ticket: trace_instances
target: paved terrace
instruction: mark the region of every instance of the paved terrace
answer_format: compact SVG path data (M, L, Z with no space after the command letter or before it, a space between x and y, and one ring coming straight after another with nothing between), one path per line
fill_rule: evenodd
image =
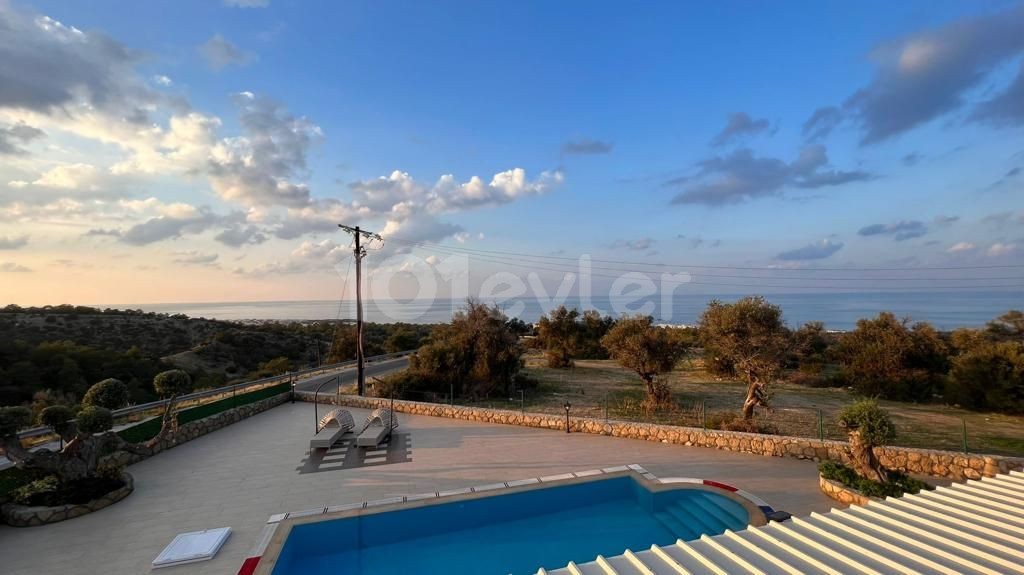
M400 414L401 433L407 433L411 461L300 474L314 423L314 405L302 402L278 407L158 455L128 468L135 478L135 492L126 499L99 512L49 526L26 528L0 527L0 570L6 575L50 574L137 574L150 572L150 563L177 533L227 526L234 532L215 560L157 571L168 575L235 574L270 514L431 491L454 489L523 478L634 463L642 465L660 477L684 476L719 480L754 493L774 507L799 515L827 511L837 504L819 492L814 462L768 457L610 437ZM352 409L357 423L365 418L367 411Z

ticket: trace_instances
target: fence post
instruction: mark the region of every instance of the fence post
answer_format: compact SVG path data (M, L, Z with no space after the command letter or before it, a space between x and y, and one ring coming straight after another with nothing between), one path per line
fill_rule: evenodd
M454 406L454 384L450 382L450 393L449 398L450 398L449 402L450 406Z
M702 398L701 407L701 412L702 426L704 430L707 430L707 421L706 404L706 400Z
M817 409L817 416L818 436L819 440L824 440L823 420L822 411L821 409Z
M962 418L962 441L963 451L965 454L969 454L968 439L966 422L966 418Z
M604 397L604 418L606 423L607 423L608 417L608 394L609 393L605 392Z

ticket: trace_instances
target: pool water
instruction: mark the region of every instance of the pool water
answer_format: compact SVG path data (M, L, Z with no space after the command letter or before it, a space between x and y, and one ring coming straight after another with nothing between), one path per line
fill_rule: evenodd
M747 527L748 514L741 504L713 492L684 488L651 493L630 476L586 482L325 521L294 526L278 558L273 575L324 574L423 574L436 573L478 575L533 574L541 567L549 569L564 567L569 561L590 562L598 555L617 555L628 549L647 549L653 544L661 545Z

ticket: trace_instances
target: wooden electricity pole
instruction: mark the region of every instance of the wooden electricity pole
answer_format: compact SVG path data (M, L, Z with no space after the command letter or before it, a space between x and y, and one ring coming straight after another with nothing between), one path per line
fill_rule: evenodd
M374 239L383 241L380 235L362 230L359 226L351 227L339 223L340 228L353 235L354 239L354 254L356 266L357 334L357 385L358 395L362 396L365 392L364 354L363 347L363 313L361 293L361 261L366 255L366 248L361 243L361 238Z

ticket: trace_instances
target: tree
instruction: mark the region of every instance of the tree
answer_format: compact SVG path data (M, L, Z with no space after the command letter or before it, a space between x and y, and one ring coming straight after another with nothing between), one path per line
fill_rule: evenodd
M793 362L799 370L808 373L820 373L826 361L826 353L829 347L829 338L822 322L808 322L793 333L791 351Z
M68 441L75 428L75 415L71 408L63 405L52 405L45 408L40 412L39 419L40 423L49 427L59 436Z
M887 412L880 408L875 400L865 399L848 406L841 411L838 417L839 424L846 429L848 434L853 465L858 474L865 478L883 483L888 480L888 474L874 453L874 448L892 442L896 436L896 429Z
M729 305L715 299L711 301L700 319L700 336L705 352L706 361L740 377L748 386L742 409L742 417L746 420L752 419L756 407L767 407L770 399L770 385L777 377L782 368L789 346L789 333L782 319L781 309L759 296L750 296Z
M1000 340L1011 340L1024 341L1024 312L1017 310L1011 310L989 322L987 326L987 332L994 337Z
M254 375L258 378L270 377L286 373L292 369L291 361L286 357L282 356L260 363Z
M419 335L407 327L397 327L387 339L385 343L385 349L387 353L393 353L416 349L421 343L421 339Z
M580 359L608 359L608 352L601 344L601 340L616 323L611 316L602 316L597 310L587 310L582 314L579 327L579 334L576 357Z
M424 391L447 393L449 389L476 398L486 397L496 391L511 393L515 378L522 366L522 350L517 336L510 328L506 317L497 306L491 307L470 299L463 310L456 313L450 323L436 326L428 340L410 360L409 379L417 381Z
M972 409L991 409L1012 413L1024 413L1024 345L1011 341L979 343L961 353L953 359L946 395L948 400Z
M922 401L931 399L948 370L948 348L940 335L931 325L922 322L909 327L909 319L899 320L891 313L882 311L876 319L859 319L856 329L841 336L835 348L835 354L841 368L843 378L862 395L905 401Z
M126 406L129 399L128 388L122 381L112 378L108 378L97 383L90 387L84 396L82 402L83 406L97 406L112 410L120 409Z
M580 330L577 321L580 313L575 309L569 310L564 306L560 306L540 318L538 325L538 339L545 352L549 367L560 368L571 367L579 344Z
M140 455L151 455L158 444L175 431L173 408L177 397L191 390L191 380L187 373L179 370L169 370L157 375L153 383L158 392L169 400L164 411L161 429L157 435L145 443L129 443L112 431L113 419L110 410L96 405L84 407L77 415L73 424L66 417L70 411L62 407L49 407L44 410L44 423L54 429L67 442L61 451L55 451L45 448L33 451L24 448L17 432L31 421L31 413L24 407L0 407L0 443L7 457L19 467L38 470L56 476L61 483L97 477L101 471L104 458L118 450Z
M356 327L353 325L342 325L337 327L333 337L332 343L326 361L329 364L339 363L355 359L357 354L357 340Z
M646 391L645 402L649 410L671 403L670 389L665 382L656 378L660 375L670 372L687 351L687 347L676 330L669 328L660 328L653 325L653 318L649 316L621 317L600 341L611 356L621 365L636 372L644 382Z

